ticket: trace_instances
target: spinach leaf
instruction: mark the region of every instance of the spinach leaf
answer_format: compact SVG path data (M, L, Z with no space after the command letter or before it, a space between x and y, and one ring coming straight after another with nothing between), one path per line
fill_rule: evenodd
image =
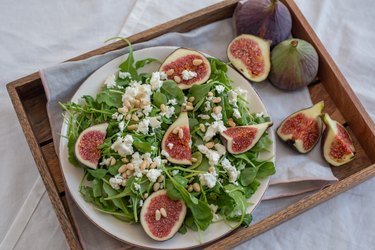
M138 141L134 141L133 144L137 150L143 153L151 152L152 148L152 145L150 143L146 142Z
M104 177L106 175L107 171L106 169L88 169L87 167L87 170L90 174L92 176L95 178L100 179Z
M194 103L195 106L198 102L203 102L208 93L211 89L213 85L213 84L211 81L210 83L206 83L201 85L193 85L190 89L189 91L190 95L194 97L195 98L193 103Z
M98 103L104 103L108 105L110 107L121 107L122 105L122 97L123 93L122 92L118 90L108 89L104 89L104 90L97 94L96 98Z
M251 151L255 152L268 151L270 146L271 146L273 142L272 141L268 135L266 133L262 135L262 136L259 140L251 150Z
M229 215L229 217L233 217L233 215L236 215L239 211L241 214L241 215L238 226L243 222L246 212L246 207L249 205L244 195L241 191L242 191L241 188L236 186L232 184L227 184L229 185L224 186L224 189L227 194L231 197L236 205L235 206L235 207Z
M257 167L248 167L241 171L240 180L241 185L246 186L250 185L253 182L257 175L258 169Z
M181 105L184 101L184 94L183 92L174 81L168 80L166 82L165 80L160 90L160 92L164 94L167 98L169 100L176 98L178 104Z
M153 95L152 100L153 98L153 103L156 107L160 107L161 104L167 104L168 100L166 96L166 95L162 94L164 93L159 92L155 92Z
M101 197L102 195L102 180L100 179L94 179L92 182L93 197L98 198L96 197Z
M256 177L259 178L263 178L272 175L276 172L275 167L273 162L263 162L259 167L259 169Z

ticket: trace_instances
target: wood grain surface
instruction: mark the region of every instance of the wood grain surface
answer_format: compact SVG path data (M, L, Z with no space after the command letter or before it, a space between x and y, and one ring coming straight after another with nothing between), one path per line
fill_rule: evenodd
M333 118L346 125L353 137L357 151L356 160L342 167L331 168L340 181L331 186L301 200L296 203L245 229L240 229L213 244L206 249L229 249L243 242L284 222L369 178L375 175L375 148L373 144L375 140L375 131L373 123L324 47L295 4L292 0L283 0L291 12L293 20L293 36L307 40L313 44L317 50L320 57L319 78L321 82L308 87L314 104L321 100L325 101L325 112L329 113ZM46 99L38 72L8 84L7 88L30 148L51 200L69 245L73 249L82 249L69 214L69 209L64 199L64 185L58 159L54 150L51 132L46 111ZM185 32L218 20L231 17L237 4L237 0L227 0L137 34L127 38L133 43L145 41L169 32ZM124 42L119 41L76 57L70 60L80 60L121 48L125 46Z

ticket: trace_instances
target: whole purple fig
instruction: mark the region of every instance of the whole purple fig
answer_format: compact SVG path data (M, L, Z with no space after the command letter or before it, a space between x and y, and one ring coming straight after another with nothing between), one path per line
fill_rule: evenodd
M277 0L249 0L244 3L239 3L234 14L234 21L237 35L244 34L250 34L255 35L264 39L272 41L272 47L289 37L291 33L292 23L290 12L284 4Z

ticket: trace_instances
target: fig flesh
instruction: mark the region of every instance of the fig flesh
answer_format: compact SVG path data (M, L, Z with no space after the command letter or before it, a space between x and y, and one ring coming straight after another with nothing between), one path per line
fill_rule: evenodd
M270 71L269 78L272 84L277 87L284 90L295 90L306 86L314 81L317 75L319 65L317 52L311 44L301 39L290 39L285 41L284 41L274 47L271 53L271 62L272 66Z
M209 79L211 72L211 67L209 62L205 56L201 53L197 51L189 49L184 48L180 48L171 53L165 60L161 66L159 71L165 72L169 80L174 80L181 89L186 89L190 88L194 85L199 85L205 82Z
M251 34L272 41L272 46L274 46L282 41L286 40L291 35L292 21L290 13L284 4L277 0L249 0L243 3L239 1L234 14L234 20L237 35L244 34Z
M353 160L356 152L351 138L348 132L341 124L334 120L332 120L328 114L324 114L323 118L322 118L326 126L323 136L322 144L323 152L324 159L330 164L334 166L340 166L349 162Z
M159 241L164 241L170 239L178 231L182 224L184 220L186 213L186 207L185 203L181 200L173 200L168 197L166 190L162 190L155 192L146 199L141 210L140 217L140 221L143 228L146 233L153 239Z
M244 34L239 36L232 40L227 49L227 55L229 60L235 68L241 72L245 77L251 81L255 82L259 82L265 80L269 74L270 68L270 41L264 40L255 36L251 35Z
M221 138L228 151L232 154L238 154L243 153L251 149L259 140L263 134L272 124L270 121L265 123L257 124L253 125L241 126L227 128L225 131L221 132Z
M170 126L165 133L162 142L162 150L167 153L163 155L166 155L167 160L173 163L185 165L190 165L192 164L191 160L192 156L190 143L191 139L190 133L189 122L187 112L181 112L179 116L176 121L172 124Z
M298 111L292 114L282 121L280 125L277 130L277 134L280 139L288 144L301 153L306 153L312 150L319 140L322 133L323 127L323 123L320 118L322 111L324 107L324 102L322 101L311 107L304 109Z
M103 123L96 125L92 126L84 130L79 136L75 144L75 155L78 161L82 164L92 169L96 169L100 158L101 158L100 151L98 147L103 144L106 136L106 131L109 123Z

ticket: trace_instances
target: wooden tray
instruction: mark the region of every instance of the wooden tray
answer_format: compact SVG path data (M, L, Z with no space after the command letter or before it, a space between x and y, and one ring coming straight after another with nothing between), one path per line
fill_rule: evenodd
M278 225L352 187L375 175L375 126L322 44L295 4L293 0L282 0L291 12L293 20L293 28L292 32L295 37L309 41L317 49L320 59L320 64L317 83L309 87L310 93L314 103L324 99L326 106L325 111L348 128L354 140L357 151L356 159L350 163L341 167L332 168L334 174L340 181L312 195L305 198L247 228L241 228L236 230L228 236L208 245L206 249L227 249L235 246ZM58 160L54 149L50 127L46 111L46 98L39 74L35 73L7 84L7 88L35 161L45 185L54 208L69 245L73 249L81 249L81 245L71 218L66 201L64 184ZM237 0L227 0L182 17L129 37L131 43L136 43L154 38L168 32L186 32L195 28L223 19L231 17L237 4ZM126 45L122 42L117 42L71 59L72 60L80 60L121 48Z

